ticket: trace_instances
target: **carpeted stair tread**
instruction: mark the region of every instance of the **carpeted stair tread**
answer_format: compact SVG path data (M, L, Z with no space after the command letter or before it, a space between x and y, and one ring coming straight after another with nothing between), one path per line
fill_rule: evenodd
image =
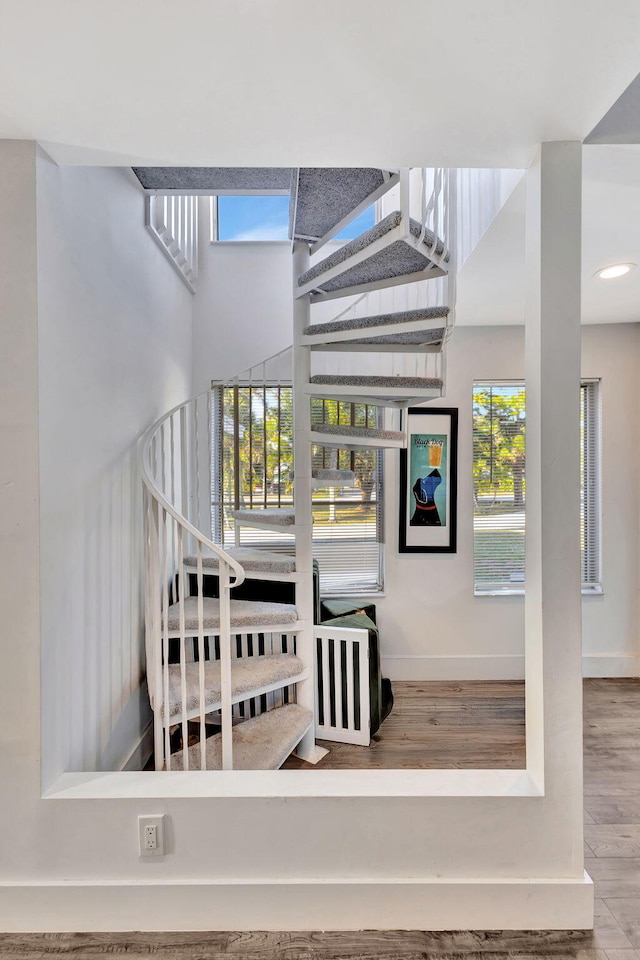
M290 214L290 237L294 236L321 238L384 184L385 180L382 169L370 168L302 168L298 171L297 182L297 202L295 182L292 191ZM295 207L295 224L292 223Z
M304 331L304 335L313 336L353 330L356 331L383 326L421 321L429 321L446 318L450 312L447 306L434 307L363 317L356 317L351 319L308 325ZM440 333L441 330L434 331L428 330L423 333L419 332L420 337L429 333Z
M312 477L317 483L325 482L335 484L352 485L355 481L355 474L352 470L330 469L324 469L312 470Z
M237 697L246 694L248 699L253 691L281 681L287 681L303 672L304 666L301 660L293 654L284 653L272 655L259 656L233 659L231 664L232 682L232 696ZM207 661L204 665L204 695L205 713L221 704L221 668L220 661ZM198 662L185 663L186 696L185 707L187 713L198 709L200 705L200 667ZM171 664L168 669L169 691L169 713L171 718L182 713L182 677L180 664Z
M377 387L406 389L441 389L443 382L441 378L426 378L399 376L374 376L352 375L328 375L324 374L310 377L310 383L314 385L322 385L367 387L373 389Z
M300 741L313 722L313 713L295 702L279 707L233 726L233 766L235 770L278 769ZM221 734L206 739L206 770L222 769ZM201 765L201 754L200 743L189 746L189 768L198 771ZM171 770L180 770L184 768L183 751L171 755Z
M323 284L321 278L328 270L345 262L348 258L361 251L396 228L403 218L399 210L386 217L372 228L334 252L328 257L308 270L297 279L298 287L320 278L317 289L328 292L366 283L420 272L429 264L435 245L435 252L438 256L444 252L444 245L430 230L425 231L424 240L419 251L402 240L397 240L382 250ZM422 228L418 222L410 219L410 233L419 237Z
M395 441L404 441L404 435L402 432L369 428L349 425L329 424L312 424L311 431L316 434L335 435L363 439L368 438Z
M277 627L293 624L298 620L295 605L262 601L231 599L231 625L234 629L261 625ZM216 598L203 597L203 627L205 631L218 629L220 625L220 601ZM198 597L189 597L184 600L185 628L187 635L193 635L193 631L198 631ZM180 629L180 602L170 605L168 612L168 628L171 633Z
M231 511L232 517L236 520L247 523L256 522L271 524L278 526L290 526L295 524L295 511L289 508L259 508L257 509L242 509Z
M445 332L445 328L422 331L418 331L354 339L345 342L345 344L368 344L372 345L395 344L401 347L407 345L433 345L441 343Z
M232 547L225 548L225 552L242 565L245 572L257 572L287 575L295 573L295 558L287 555L245 547ZM211 552L203 550L202 562L203 568L208 571L218 569L218 556ZM190 555L185 558L185 567L197 569L197 555Z
M291 181L291 168L265 167L134 167L133 171L144 189L209 190L213 192L223 190L289 190Z

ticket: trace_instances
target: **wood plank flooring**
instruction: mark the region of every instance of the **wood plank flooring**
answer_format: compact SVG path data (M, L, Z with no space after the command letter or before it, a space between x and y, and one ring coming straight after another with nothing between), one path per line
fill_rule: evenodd
M330 751L318 768L292 757L283 765L287 769L343 769L508 768L521 769L525 768L524 713L524 683L517 681L475 682L393 682L394 706L390 716L384 721L369 748L318 741Z
M640 960L640 680L585 680L585 814L586 868L595 881L596 923L594 931L485 932L447 932L391 931L284 933L102 934L0 935L0 955L7 960L37 960L64 956L78 960L124 954L131 960L153 957L173 960L433 960ZM503 766L507 757L514 767L523 766L524 746L522 725L518 747L514 729L521 690L512 684L482 685L496 688L483 704L467 710L468 704L478 700L479 685L462 683L449 686L449 705L441 683L436 707L430 707L431 728L421 736L416 729L418 687L431 693L431 685L413 685L405 700L398 687L398 716L407 719L406 744L411 762L416 759L415 737L424 736L423 749L433 750L425 765L439 766L431 761L448 753L448 766L479 766L460 732L464 726L480 750L494 748L494 766ZM381 729L381 738L373 747L384 759L375 762L384 765L395 750L398 757L404 738L401 723L394 734L390 717ZM485 713L483 727L468 721L475 709ZM459 730L446 750L446 729ZM456 700L462 719L457 720L451 707ZM504 740L494 737L501 728Z
M584 762L585 824L584 829L586 848L585 868L594 881L597 912L594 944L606 951L608 960L640 960L640 679L589 680L584 683Z

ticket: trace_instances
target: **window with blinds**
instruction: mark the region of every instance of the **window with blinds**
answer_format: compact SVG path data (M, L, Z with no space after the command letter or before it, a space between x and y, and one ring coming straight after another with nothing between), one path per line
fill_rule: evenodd
M600 567L601 545L600 462L600 410L599 381L592 380L581 383L580 425L581 521L581 544L582 590L597 592L601 590L601 574Z
M523 382L475 382L473 392L474 589L476 594L523 592L525 585L525 511L526 489L525 454L526 450L525 389ZM580 388L580 490L582 589L587 592L600 590L599 411L599 385L597 381L584 381Z
M264 546L277 551L292 552L292 539L278 532L243 527L236 533L231 516L231 510L244 508L293 507L293 397L291 385L218 386L212 393L212 420L216 442L212 444L212 529L217 541L227 546L235 544L237 535L242 546ZM353 470L354 486L313 490L312 494L314 555L319 563L321 592L333 595L380 591L382 587L383 564L382 509L382 458L380 450L344 451L312 446L313 469L329 468ZM337 423L374 426L379 424L379 408L362 404L312 399L312 422Z

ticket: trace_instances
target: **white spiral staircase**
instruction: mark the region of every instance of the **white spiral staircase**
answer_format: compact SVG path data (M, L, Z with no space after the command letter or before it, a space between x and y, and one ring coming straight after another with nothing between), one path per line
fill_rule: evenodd
M353 484L349 471L313 469L312 449L404 448L407 440L400 421L400 409L445 395L445 348L455 320L455 177L448 171L311 168L292 171L290 233L293 243L293 348L227 382L231 384L293 382L294 509L266 507L233 511L235 525L278 531L291 542L291 554L240 546L225 548L212 540L210 471L212 443L217 429L209 393L176 407L152 426L140 442L144 493L146 587L145 606L148 685L154 716L156 770L276 769L294 749L301 758L315 763L327 752L316 744L316 655L313 616L312 488ZM382 412L375 427L312 422L311 397L345 400L373 405ZM233 588L250 579L295 584L295 603L233 599ZM373 202L393 207L370 230L325 255L324 245ZM350 298L346 308L327 321L325 304L336 298ZM205 577L219 577L218 597L206 596Z

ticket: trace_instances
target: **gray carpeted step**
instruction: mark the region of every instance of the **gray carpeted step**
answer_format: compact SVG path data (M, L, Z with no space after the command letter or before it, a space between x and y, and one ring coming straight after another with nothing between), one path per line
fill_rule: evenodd
M258 508L256 509L242 509L231 511L232 517L239 523L243 525L263 527L284 528L295 525L295 511L290 508Z
M214 167L134 167L133 171L144 189L169 189L178 191L209 190L213 193L240 190L270 190L289 191L291 182L292 168Z
M304 673L304 664L295 654L283 653L272 655L249 657L233 659L231 664L232 684L232 697L235 702L253 697L256 691L262 690L266 687L287 686L287 681ZM220 708L221 698L221 668L220 661L207 661L204 665L204 713ZM185 703L185 713L191 713L200 710L200 664L196 662L185 663L186 698ZM182 713L182 677L180 664L171 664L168 669L169 693L169 714L171 718Z
M396 344L400 346L414 344L436 344L442 341L446 327L437 321L445 320L449 313L447 305L413 310L317 324L306 327L303 334L311 345L316 341L328 343L361 344ZM374 330L385 328L385 335L376 335ZM358 335L363 333L372 334L364 336ZM391 333L389 328L396 328Z
M396 182L397 177L392 180L381 169L371 168L300 168L294 176L291 194L289 236L319 239L330 233L354 211L368 200L372 202ZM295 225L292 220L295 214Z
M260 601L231 599L231 625L233 629L261 626L277 628L281 627L285 628L297 622L297 611L294 605ZM213 598L203 597L203 629L210 632L218 630L220 626L220 600ZM189 597L184 600L185 628L186 635L191 636L198 632L198 597ZM170 605L168 612L168 629L171 634L180 630L180 614L181 602Z
M297 281L298 287L302 287L315 280L314 289L329 292L421 272L429 265L434 248L437 255L444 253L444 245L431 231L427 230L420 248L416 249L402 240L397 240L379 252L365 259L329 280L322 282L322 277L329 270L342 264L355 254L360 252L399 226L402 220L401 212L397 211L390 214L372 228L339 249L301 275ZM421 224L411 218L410 231L413 236L420 237Z
M342 449L361 448L369 446L382 447L405 447L406 438L403 432L333 424L312 424L311 429L312 434L311 442L322 446L335 447Z
M285 576L295 573L295 558L291 556L244 547L229 547L224 550L242 566L246 574L255 573L267 573ZM211 552L203 550L202 563L204 571L208 573L217 572L218 568L218 557ZM194 554L185 558L184 565L192 572L197 571L197 558Z
M312 478L316 487L321 488L324 486L352 486L355 482L355 474L352 470L330 469L317 469L312 471Z
M235 725L233 729L233 769L255 770L260 769L278 769L294 749L313 724L313 713L296 703L282 706ZM206 770L222 769L221 744L221 735L216 735L206 740ZM199 770L201 765L201 745L197 743L189 748L189 769ZM171 769L183 770L183 750L171 756Z
M310 377L310 384L315 385L365 387L375 394L375 388L386 388L415 391L441 389L444 382L439 378L425 378L401 376L374 376L352 375L318 375Z
M430 345L434 346L442 342L445 332L445 328L443 327L421 332L411 332L388 335L351 339L348 343L354 345L396 345L401 348L404 346L417 345Z

